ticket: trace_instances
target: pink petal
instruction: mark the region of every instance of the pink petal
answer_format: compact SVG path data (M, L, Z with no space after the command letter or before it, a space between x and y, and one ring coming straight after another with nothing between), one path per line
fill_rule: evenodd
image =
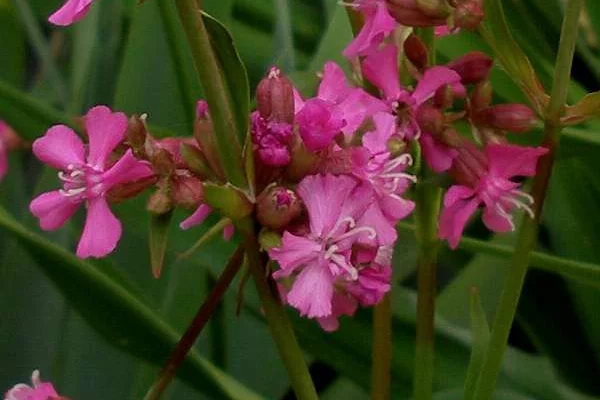
M385 196L379 199L379 205L381 209L385 216L389 219L394 221L398 221L406 217L412 213L415 207L415 203L411 200L405 199L398 195L396 196Z
M52 231L60 228L75 212L78 208L81 202L72 197L63 196L59 191L53 191L44 193L35 198L30 204L29 209L32 214L38 218L40 226L43 230Z
M437 90L441 87L446 85L450 85L454 86L460 83L461 78L456 72L448 68L439 66L435 66L426 70L422 78L418 83L412 95L412 97L416 105L420 105L432 98Z
M375 4L375 10L366 10L365 21L361 30L354 40L349 44L343 52L343 55L348 58L352 58L365 55L375 48L388 36L393 32L398 24L389 14L384 2L380 1Z
M89 148L88 163L94 168L101 171L105 170L107 162L111 153L116 147L120 143L124 140L128 126L128 119L124 113L117 112L113 113L107 106L96 106L88 111L84 119L88 137L89 137Z
M351 295L339 293L334 293L332 301L332 312L330 316L321 318L317 318L317 321L323 330L327 332L333 332L339 328L339 323L338 318L343 315L353 316L357 308L357 302Z
M548 149L541 147L529 147L506 144L490 144L485 149L485 153L488 159L490 173L495 176L506 178L510 178L516 176L534 176L536 173L537 163L539 158L547 153Z
M398 51L396 45L388 45L380 51L374 51L369 54L363 62L362 67L364 76L372 83L384 92L386 100L396 100L402 92L399 81L398 68Z
M307 101L302 109L296 116L296 122L299 127L299 132L305 145L309 150L314 151L321 150L328 146L332 143L335 136L340 133L345 124L341 114L336 112L335 106L325 101L318 98L314 98Z
M80 166L85 164L84 156L85 152L83 143L73 130L66 126L62 125L57 125L52 127L41 137L34 141L32 149L37 158L43 162L59 170L68 170L70 165L75 166Z
M66 26L76 22L83 18L88 12L93 0L67 0L63 5L63 6L53 13L48 19L48 21L56 25L62 26Z
M320 318L329 316L332 312L333 280L326 263L314 263L304 269L296 279L287 297L288 303L297 309L301 315L310 318Z
M339 99L343 99L346 93L350 89L346 83L346 78L342 69L335 63L329 60L325 65L323 71L323 77L318 90L318 98L332 102L337 103Z
M297 188L297 193L302 199L308 211L311 229L311 233L318 237L325 237L337 222L344 203L356 186L356 181L348 176L336 176L328 174L324 176L316 175L306 176L300 183Z
M278 262L282 270L277 271L274 275L276 279L287 276L297 268L306 264L316 262L321 251L321 245L310 239L294 235L286 231L283 235L281 244L278 248L273 248L268 251L270 258Z
M479 203L479 198L474 198L470 200L458 199L453 202L445 197L444 201L445 205L442 211L440 219L439 233L440 239L446 239L452 249L455 249L458 245L466 224L468 220L478 207ZM448 197L448 191L446 195ZM451 205L446 205L447 203Z
M420 139L421 147L422 145L423 156L428 165L434 172L439 173L446 171L452 166L453 161L458 155L457 150L437 141L429 134L423 131Z
M350 89L346 94L345 98L336 106L337 110L341 113L341 117L347 124L341 129L346 135L354 134L366 119L378 112L385 111L389 108L383 102L369 95L361 89Z
M76 255L81 258L94 257L99 258L105 256L114 250L122 234L122 227L120 222L110 210L107 200L103 197L96 197L88 201L87 215L84 229L77 248Z
M385 217L377 203L373 203L365 212L359 221L358 226L367 226L373 228L377 234L376 238L373 240L366 235L360 239L361 243L377 245L386 245L393 244L397 238L397 234L394 222Z
M444 207L450 207L454 204L460 200L467 199L475 195L475 191L468 187L460 185L452 185L446 193L444 197Z
M135 158L131 149L128 149L126 153L108 170L102 175L103 182L106 190L109 190L116 185L125 183L134 182L154 175L154 173L150 163Z
M294 99L294 113L297 114L304 106L305 102L302 97L298 90L294 87L293 89Z
M229 241L231 240L235 232L235 230L234 225L230 223L225 226L223 232L223 236L224 240Z
M186 230L198 225L202 224L208 216L212 212L212 208L205 204L202 204L194 211L195 212L186 219L180 223L180 229Z
M509 232L514 230L514 225L509 217L505 215L500 214L495 207L485 207L482 215L482 219L487 228L495 232Z
M372 154L388 153L387 143L390 138L396 131L396 117L390 113L383 112L373 115L373 121L375 125L375 129L366 133L363 137L363 146L367 148Z

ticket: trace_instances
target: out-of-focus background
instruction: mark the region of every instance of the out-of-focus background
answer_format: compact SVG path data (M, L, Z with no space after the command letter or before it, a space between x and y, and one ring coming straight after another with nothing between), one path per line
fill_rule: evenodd
M183 233L172 223L166 265L160 280L152 278L148 252L148 214L144 211L146 195L115 207L125 231L117 251L107 259L80 264L51 247L37 246L0 227L0 393L18 382L26 382L34 368L42 370L42 378L52 380L60 392L75 400L141 399L153 381L164 356L165 340L154 324L127 313L126 299L134 298L176 331L184 330L236 244L217 239L187 260L177 261L177 255L189 248L214 220L202 227ZM194 104L184 103L171 41L179 40L185 52L183 71L194 74L182 30L169 37L166 27L177 20L172 1L97 0L86 19L68 28L51 27L45 20L60 4L59 0L0 0L0 119L10 119L14 128L29 139L43 134L49 118L82 115L93 105L104 104L128 113L149 113L149 123L160 131L183 136L191 134L191 121L186 118ZM600 398L600 283L591 280L585 284L534 268L528 276L499 384L498 400L576 400ZM318 81L316 74L326 60L335 60L351 71L340 53L352 36L344 7L334 0L203 0L206 10L227 26L246 65L252 88L272 64L280 66L306 95L311 93ZM237 285L232 286L227 299L195 348L199 355L169 391L165 399L227 399L235 380L268 399L293 399L285 373L255 301L254 288L248 284L241 316L235 315ZM600 123L594 122L566 130L547 204L538 248L566 258L600 264ZM485 312L492 320L508 258L491 255L443 251L439 265L438 329L435 385L438 399L459 399L470 352L469 315L469 288L479 286ZM370 312L361 310L354 319L343 318L341 330L333 334L323 333L315 323L294 319L300 341L311 363L311 370L324 400L367 399L370 376ZM51 234L41 232L26 206L34 195L57 186L56 172L44 169L26 150L10 154L10 173L0 184L0 204L26 229L72 252L81 228L82 213L64 228ZM395 259L393 399L410 399L414 352L414 292L415 246L411 231L402 231ZM514 36L531 59L544 85L549 88L564 3L558 0L502 0ZM600 87L600 1L588 0L578 44L569 98L571 102ZM474 49L490 52L478 34L466 32L439 40L439 61L444 62ZM523 102L525 97L497 64L491 74L498 102ZM493 244L512 245L513 235L494 237L474 222L466 234ZM72 274L75 268L92 269L104 286ZM215 384L214 368L222 369L229 377ZM534 143L541 137L537 132L517 140ZM122 294L111 299L104 297L106 286ZM25 106L33 101L39 113L30 114ZM199 86L184 89L201 98ZM187 215L179 210L173 220L178 222Z

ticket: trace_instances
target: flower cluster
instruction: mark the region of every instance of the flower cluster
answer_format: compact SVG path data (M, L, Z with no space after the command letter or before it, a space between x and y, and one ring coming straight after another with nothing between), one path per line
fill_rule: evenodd
M271 276L277 283L282 301L298 310L301 315L315 320L327 331L336 330L341 315L353 315L358 306L369 307L379 302L391 288L393 248L398 239L396 223L411 214L416 205L411 200L412 187L417 181L413 167L447 175L453 183L445 193L439 227L440 238L457 247L468 220L481 207L483 223L496 233L514 230L513 211L520 209L531 215L533 198L523 191L518 177L535 176L537 160L547 152L545 148L510 145L506 133L525 133L537 123L534 112L520 104L492 105L492 87L487 77L494 61L485 54L473 51L444 65L432 65L427 47L409 27L435 27L439 36L477 27L483 16L480 0L454 0L430 2L415 0L357 0L346 5L364 17L363 28L343 52L354 67L354 81L347 79L342 67L331 61L325 63L316 95L305 99L278 67L272 67L256 89L257 108L248 117L254 166L252 194L228 184L216 145L208 103L198 101L193 137L157 139L149 133L144 116L127 117L104 106L93 107L83 119L89 143L86 147L76 133L65 125L54 126L32 145L37 158L58 170L62 188L39 196L29 206L44 230L60 228L82 203L87 207L87 219L77 250L78 257L102 257L114 250L121 235L121 224L109 208L109 203L133 197L146 188L154 187L147 209L154 214L168 213L176 206L193 211L179 226L185 230L203 222L220 204L208 195L215 186L232 193L245 216L253 215L260 226L263 248L277 266ZM70 24L85 15L92 1L70 0L49 19L56 24ZM423 165L412 166L415 153L423 157ZM234 232L231 224L225 228L225 238L230 239ZM472 138L458 127L471 126ZM0 166L2 153L0 134Z

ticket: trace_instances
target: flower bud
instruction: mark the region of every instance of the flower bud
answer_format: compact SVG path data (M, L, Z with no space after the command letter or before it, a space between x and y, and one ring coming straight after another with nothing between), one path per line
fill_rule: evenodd
M132 182L117 185L110 189L110 190L107 194L109 201L115 203L123 201L132 198L136 196L144 190L149 187L153 185L157 182L158 178L157 176L151 176L146 178Z
M431 133L437 133L442 131L444 127L444 116L442 112L437 108L429 105L424 105L420 107L417 116L417 121L421 129L426 132Z
M196 119L194 123L194 137L198 143L212 171L222 178L223 174L214 139L214 132L211 118L209 113L208 104L203 100L197 101L196 110Z
M501 105L490 106L478 111L475 115L474 120L479 124L484 125L501 130L518 133L523 133L529 131L538 123L538 119L532 109L522 104L499 104Z
M150 161L154 169L159 176L166 176L172 174L175 170L176 167L172 157L168 151L160 148L155 148L152 152L148 152L150 157ZM146 148L150 148L147 145Z
M445 0L416 0L417 8L426 14L426 15L434 17L442 15L448 15L448 8L447 4Z
M386 2L389 14L401 24L406 26L421 27L427 27L441 25L445 25L448 14L447 10L439 15L429 15L418 7L416 0L385 0Z
M188 173L179 174L175 175L171 183L171 194L175 205L190 209L195 208L203 201L203 188L201 180L193 176Z
M477 84L474 89L471 95L471 106L474 110L478 110L486 107L490 105L492 101L493 94L493 90L491 82L492 81L486 80Z
M428 65L428 49L419 37L414 34L410 34L406 39L403 45L404 51L407 57L411 62L417 69L421 70L425 69Z
M484 10L480 0L466 0L456 5L458 6L454 10L453 16L455 24L457 27L469 30L476 30L484 17Z
M209 167L208 163L201 150L196 146L186 143L182 143L180 150L181 156L185 163L188 169L195 174L202 178L212 177L212 172Z
M146 114L140 115L135 114L130 117L128 125L127 136L127 141L130 146L133 150L136 155L141 156L145 155L144 147L148 133L146 125Z
M169 194L169 190L165 187L160 187L156 192L151 195L149 199L146 207L149 212L156 214L164 214L170 211L173 207L173 203Z
M301 203L295 192L284 187L276 186L267 189L259 197L257 203L256 213L258 221L264 226L269 228L278 230L283 228L300 215L302 211Z
M257 87L257 106L260 116L270 121L292 124L294 120L294 101L293 86L287 77L276 67L272 67L267 76L261 80Z
M446 65L449 68L455 71L461 78L461 82L464 84L475 84L487 79L493 63L493 59L484 53L476 51L472 51Z
M436 107L443 110L450 108L453 104L454 100L454 91L450 85L444 85L439 88L435 91L433 102Z

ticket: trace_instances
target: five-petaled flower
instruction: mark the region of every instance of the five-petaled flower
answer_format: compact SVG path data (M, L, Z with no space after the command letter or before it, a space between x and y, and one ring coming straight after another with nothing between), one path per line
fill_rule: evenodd
M68 26L82 19L88 12L94 0L68 0L48 18L49 22L61 26Z
M41 161L59 170L58 176L64 188L58 190L44 193L33 200L30 205L30 210L40 221L41 228L45 230L54 230L59 228L73 215L80 205L85 204L88 212L83 232L76 253L80 258L105 256L114 250L122 232L121 223L110 210L106 194L117 185L131 183L152 176L153 171L149 163L136 159L130 149L119 159L115 163L111 158L112 151L124 140L128 124L127 117L122 113L114 113L106 106L98 106L91 109L84 117L86 131L89 138L88 150L75 132L67 126L57 125L50 128L45 135L33 142L33 152Z
M56 391L52 384L48 382L42 382L40 378L40 374L38 370L34 370L31 378L32 386L25 384L18 384L5 393L4 400L59 400L63 398Z

